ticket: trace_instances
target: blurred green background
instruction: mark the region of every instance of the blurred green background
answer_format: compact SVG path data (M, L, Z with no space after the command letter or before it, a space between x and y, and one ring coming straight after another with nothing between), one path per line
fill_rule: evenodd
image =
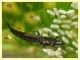
M14 57L12 58L16 57L18 58L20 57L25 58L23 57L32 58L41 58L52 57L54 56L49 56L45 53L43 52L41 48L43 47L37 43L33 43L33 42L26 41L15 36L10 32L6 24L7 21L14 29L18 29L17 30L26 32L34 34L34 31L38 29L40 29L46 27L50 28L50 26L52 22L55 17L51 16L46 12L48 8L49 9L52 9L56 7L56 8L61 9L67 10L71 9L70 4L71 6L71 2L3 2L2 5L2 57ZM77 49L70 44L68 45L63 46L66 48L66 47L70 46L74 48L74 51L70 51L66 49L63 50L65 50L69 53L66 54L63 54L63 57L66 58L74 58L79 56L75 53L73 52ZM34 16L36 16L37 14L40 18L40 20L35 20L33 21L31 17ZM77 33L77 29L73 29L71 30L75 30L76 34ZM74 40L75 39L74 38L68 40L72 41ZM76 41L78 39L76 38L75 38Z

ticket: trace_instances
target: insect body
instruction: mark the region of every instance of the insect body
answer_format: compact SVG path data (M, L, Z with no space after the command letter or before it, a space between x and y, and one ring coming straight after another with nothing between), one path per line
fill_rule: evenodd
M29 34L19 31L18 31L14 29L8 24L8 26L11 32L18 37L25 40L30 40L34 42L37 42L46 46L50 46L59 45L63 44L63 42L59 40L58 42L57 37L54 38L50 37L45 37L38 35L33 35ZM38 32L38 34L39 34L39 33Z

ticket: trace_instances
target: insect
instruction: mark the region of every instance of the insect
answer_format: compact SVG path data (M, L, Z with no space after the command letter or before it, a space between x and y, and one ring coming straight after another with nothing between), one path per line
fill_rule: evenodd
M37 30L38 35L34 35L28 34L24 32L19 31L14 29L8 24L8 26L11 32L16 36L20 38L25 40L29 40L35 42L37 42L45 46L51 46L58 45L62 45L64 43L60 40L57 40L58 37L53 38L51 37L46 37L40 36L40 34Z

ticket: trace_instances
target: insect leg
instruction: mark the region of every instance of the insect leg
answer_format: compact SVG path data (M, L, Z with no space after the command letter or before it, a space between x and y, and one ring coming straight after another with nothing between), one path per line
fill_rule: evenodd
M36 35L40 36L40 34L38 30L34 31Z
M40 35L39 31L38 30L36 31L38 35Z
M60 37L61 36L57 36L56 39Z
M49 31L48 33L48 37L52 37L51 33Z
M48 37L50 37L50 33L48 33Z

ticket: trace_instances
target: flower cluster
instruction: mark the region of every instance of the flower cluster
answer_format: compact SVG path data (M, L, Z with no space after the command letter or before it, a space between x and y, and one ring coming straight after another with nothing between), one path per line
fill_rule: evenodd
M54 18L52 24L51 23L50 28L44 28L41 30L47 32L48 33L49 32L52 34L50 35L57 36L62 36L62 40L65 44L69 45L70 44L73 46L66 46L66 49L65 51L64 49L62 50L62 47L61 49L63 52L64 50L67 54L67 50L66 52L67 49L71 51L72 51L76 50L76 52L78 47L77 38L77 32L73 30L73 29L77 30L78 26L78 15L77 14L79 13L75 12L78 10L78 3L77 2L73 2L71 5L71 9L67 11L62 9L58 10L57 8L53 8L53 10L47 9L47 13L52 16L54 17L57 16L57 18ZM57 51L58 50L55 51L51 49L44 49L42 50L50 56L54 56L59 57L59 55L61 58L62 56L62 55L60 56L60 55L61 53L61 51ZM43 32L42 31L43 34L43 36L49 36ZM77 49L72 48L74 47ZM57 52L59 53L57 54L56 52Z

